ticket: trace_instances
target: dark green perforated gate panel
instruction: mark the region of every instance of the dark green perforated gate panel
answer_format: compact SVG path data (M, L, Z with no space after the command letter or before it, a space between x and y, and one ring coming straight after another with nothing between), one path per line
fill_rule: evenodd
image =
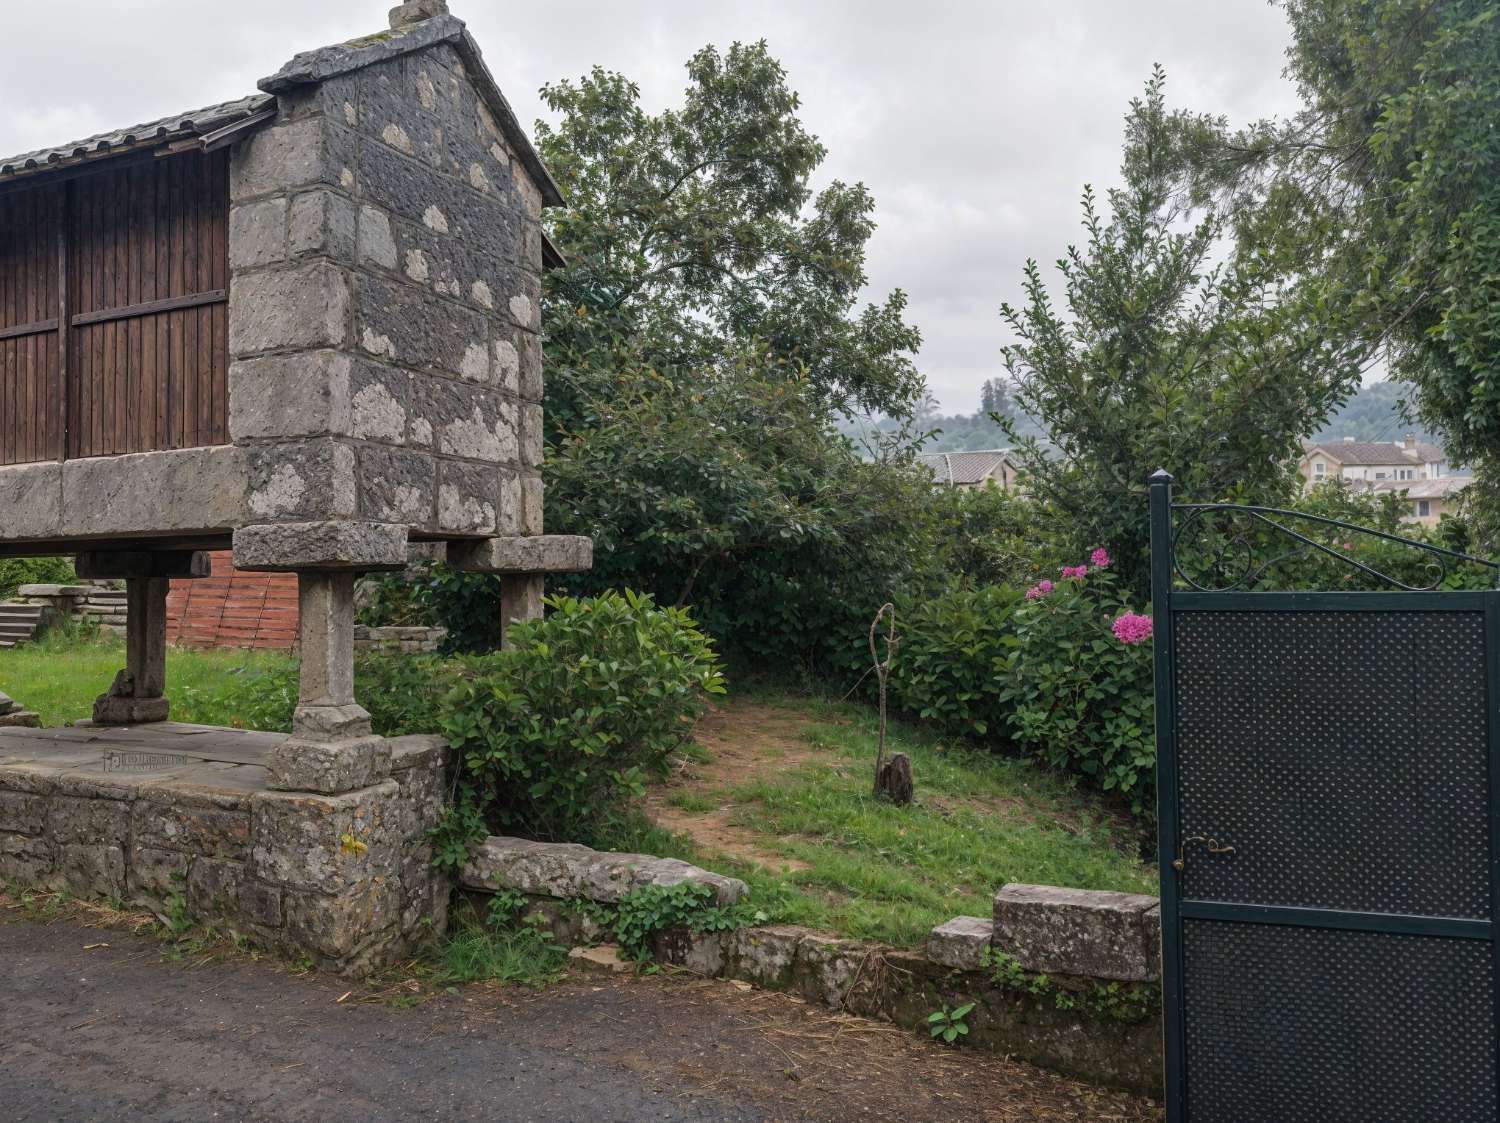
M1211 854L1204 842L1184 842L1176 884L1180 931L1180 1020L1183 1097L1173 1116L1197 1123L1426 1123L1493 1123L1497 1119L1494 949L1486 931L1492 908L1491 769L1487 624L1482 602L1472 611L1371 611L1350 611L1181 610L1172 617L1177 839L1212 838L1223 851ZM1482 939L1400 931L1404 925L1480 924Z
M1183 837L1206 833L1234 845L1234 854L1216 858L1189 853L1178 885L1185 899L1483 919L1490 914L1489 765L1484 616L1479 612L1214 612L1176 613L1178 816Z
M1485 941L1188 919L1184 925L1185 996L1188 1118L1215 1123L1491 1123L1496 1119L1495 1040L1491 946Z

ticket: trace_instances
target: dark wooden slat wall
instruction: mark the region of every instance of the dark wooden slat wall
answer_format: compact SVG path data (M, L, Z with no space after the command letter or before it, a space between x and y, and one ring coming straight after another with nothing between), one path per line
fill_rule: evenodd
M0 340L0 465L59 458L62 454L62 424L57 405L62 386L56 327L49 330L26 331ZM35 189L0 195L0 332L56 319L57 312L57 274L58 194Z
M0 464L221 444L228 440L227 417L228 150L206 155L197 153L132 163L62 183L0 193ZM62 311L58 280L66 257L67 371L60 353L61 332L53 323ZM4 339L5 329L34 324L43 328ZM166 300L189 306L141 309Z

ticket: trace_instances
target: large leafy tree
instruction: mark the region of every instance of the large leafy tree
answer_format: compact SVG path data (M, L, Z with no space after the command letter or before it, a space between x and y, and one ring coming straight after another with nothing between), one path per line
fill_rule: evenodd
M1017 454L1032 494L1057 514L1076 551L1104 545L1138 593L1147 586L1147 476L1163 466L1177 476L1179 493L1194 499L1276 501L1289 497L1299 442L1357 385L1365 346L1327 328L1329 312L1304 280L1305 258L1274 246L1235 250L1228 214L1200 196L1193 158L1217 126L1213 120L1166 109L1164 76L1159 67L1128 112L1120 186L1107 192L1107 207L1086 187L1083 197L1084 242L1058 261L1066 310L1058 309L1034 260L1025 266L1025 303L1001 311L1017 341L1003 351L1019 408L1049 430L1052 448L1024 440Z
M1500 7L1491 0L1281 0L1293 32L1288 71L1299 85L1305 108L1288 120L1264 122L1235 133L1223 128L1208 137L1199 156L1210 190L1222 191L1236 211L1243 245L1289 249L1303 257L1310 283L1321 286L1334 330L1356 330L1373 346L1383 346L1396 375L1414 382L1416 412L1444 434L1452 457L1477 463L1492 485L1500 479Z
M875 304L861 303L874 203L864 186L835 182L815 194L808 183L826 153L798 118L798 98L764 44L735 45L723 53L707 47L689 60L687 90L679 106L653 114L644 109L634 83L601 69L543 90L558 123L538 126L539 147L566 194L568 206L549 212L549 231L567 263L547 273L544 292L549 522L551 529L592 535L596 541L595 569L572 582L580 592L622 586L653 592L664 603L692 606L720 639L757 657L821 668L923 560L923 504L931 484L901 457L867 463L833 427L840 412L873 410L909 416L925 387L912 359L921 337L904 319L905 296L898 291Z
M546 304L549 415L565 427L589 418L588 394L607 394L619 365L646 362L661 376L694 382L751 341L767 348L773 364L807 383L823 406L907 414L924 386L912 359L921 335L903 320L906 298L898 289L880 303L860 306L866 244L874 229L872 197L863 185L834 182L815 195L808 183L826 152L798 119L799 99L763 43L700 50L687 64L689 82L682 105L653 115L641 107L639 88L623 76L596 68L583 78L545 86L543 98L562 121L537 126L538 145L569 200L565 208L550 212L551 234L569 262L547 275Z

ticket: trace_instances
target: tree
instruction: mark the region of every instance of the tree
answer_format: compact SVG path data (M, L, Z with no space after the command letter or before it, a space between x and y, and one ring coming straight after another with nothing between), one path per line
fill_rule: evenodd
M1068 315L1059 315L1034 260L1025 265L1025 304L1001 312L1018 341L1003 350L1018 406L1048 430L1054 449L1023 438L1016 454L1032 495L1058 512L1077 552L1104 545L1114 558L1127 587L1144 596L1148 583L1147 476L1158 467L1176 475L1180 495L1197 500L1281 500L1289 497L1299 444L1357 384L1363 350L1326 331L1327 317L1300 281L1295 255L1226 248L1226 216L1197 198L1191 154L1213 121L1165 109L1164 74L1158 67L1127 115L1121 186L1108 192L1108 218L1089 187L1082 194L1086 241L1059 260Z
M797 117L799 101L764 42L700 51L687 64L689 83L682 106L652 116L639 105L639 87L621 75L596 68L581 79L547 85L542 97L562 122L537 125L538 146L568 198L567 206L549 212L550 233L569 263L546 276L545 307L548 372L572 375L548 380L547 417L564 429L590 419L589 395L610 395L621 360L643 361L664 378L692 381L751 342L763 344L779 369L806 382L824 409L862 409L906 417L925 385L912 360L921 335L903 320L906 298L898 289L880 303L858 307L874 204L866 187L835 181L814 196L808 181L826 153Z
M1243 246L1285 247L1300 255L1338 330L1355 330L1374 348L1386 347L1395 376L1414 382L1419 417L1442 432L1452 458L1477 464L1487 481L1500 485L1500 127L1500 8L1491 0L1282 0L1293 34L1288 70L1300 86L1305 108L1289 120L1264 122L1238 132L1211 130L1198 156L1208 189L1224 193L1235 210Z
M1001 378L987 379L982 385L980 414L988 419L996 417L1014 419L1015 407L1011 397L1011 389L1006 380Z
M549 233L567 261L544 278L548 529L595 538L594 570L555 584L579 593L629 587L693 611L730 650L777 666L827 669L840 652L857 653L864 620L926 561L931 482L894 443L871 464L833 427L836 415L866 409L909 418L926 389L913 361L920 334L902 320L906 298L897 290L879 304L859 306L874 203L865 188L835 182L814 197L807 183L825 152L797 118L798 99L764 44L699 51L688 63L689 85L681 106L654 115L642 110L636 85L603 69L544 88L544 98L562 119L537 126L538 146L566 193L568 205L548 212ZM482 646L468 621L497 618L498 582L440 573L435 585L456 612L451 643Z

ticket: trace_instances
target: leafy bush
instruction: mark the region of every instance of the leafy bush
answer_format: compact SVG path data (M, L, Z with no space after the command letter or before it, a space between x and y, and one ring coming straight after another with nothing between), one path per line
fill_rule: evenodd
M421 594L421 579L412 579L406 571L366 576L359 581L356 593L357 622L372 627L421 625L427 623L428 606ZM430 568L430 564L416 572L420 574Z
M655 934L676 927L684 927L696 932L726 931L747 923L746 910L734 907L727 908L716 904L714 890L707 885L685 882L670 886L648 885L632 891L619 902L614 918L614 932L621 951L638 963L652 959L652 939Z
M588 841L621 812L624 800L641 792L644 772L664 771L670 754L681 744L704 709L706 694L724 693L723 680L712 645L684 610L657 608L649 596L607 593L591 599L548 597L551 613L543 620L512 625L510 647L472 661L442 702L442 729L460 752L460 809L450 819L447 831L473 832L480 816L490 830L543 839ZM439 838L445 856L457 852Z
M1011 732L1016 744L1059 769L1076 772L1101 789L1121 792L1137 814L1153 816L1155 759L1153 673L1148 618L1129 614L1107 562L1065 569L1058 582L1042 582L1027 591L1025 603L1015 612L1015 631L1007 655L993 666L1006 682L1000 700L1013 707Z
M442 699L464 671L464 664L430 655L359 654L355 661L356 699L370 712L374 731L383 736L439 732L442 727ZM265 731L290 731L298 694L298 667L294 662L245 670L235 669L210 693L196 690L190 699L204 720Z
M996 664L1003 663L1009 651L1016 610L1023 603L1021 594L1010 586L994 585L976 589L956 587L930 600L916 602L897 614L901 642L891 670L890 691L896 706L951 733L977 738L1007 736L1012 706L1001 698L1002 684L996 674Z
M0 601L13 596L19 586L29 584L68 584L77 581L71 559L64 557L43 557L39 558L0 558Z

